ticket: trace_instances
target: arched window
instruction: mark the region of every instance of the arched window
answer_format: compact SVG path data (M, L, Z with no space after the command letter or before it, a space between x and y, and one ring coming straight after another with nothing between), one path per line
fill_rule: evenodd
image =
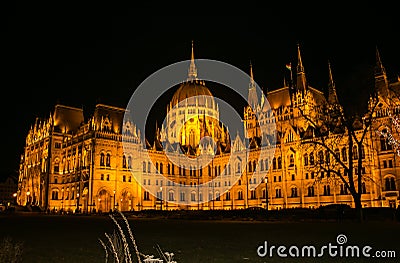
M59 161L60 160L56 159L54 165L54 173L57 174L58 174L60 169L59 168L59 164L60 166Z
M126 183L126 175L123 175L123 179L122 177L124 183L125 181Z
M132 167L132 158L130 155L128 158L128 168L131 169Z
M236 193L238 194L237 197L238 200L243 200L243 192L244 191L240 190Z
M324 185L324 190L323 195L328 196L330 195L330 186L328 185Z
M104 153L101 153L100 156L100 166L105 166L105 157Z
M122 167L125 168L127 168L126 156L124 154L123 156L122 163Z
M196 201L196 193L195 192L191 192L191 200L192 202Z
M342 159L345 163L347 160L347 151L346 147L343 147L342 150Z
M396 191L395 178L393 177L389 177L385 178L385 191Z
M362 194L366 194L367 192L366 190L366 186L365 182L362 182Z
M248 163L248 172L252 172L252 164L250 160Z
M396 191L396 189L395 178L393 177L391 177L390 182L391 187L392 191Z
M146 162L141 163L143 164L143 168L142 170L145 174L146 170Z
M185 192L180 192L180 201L185 201Z
M325 161L328 165L330 162L330 154L326 149L325 154Z
M358 158L358 151L357 146L354 145L353 148L352 152L353 156L353 160L357 160Z
M151 173L151 162L148 162L147 168L147 172L150 173Z
M297 197L298 195L297 187L292 187L291 190L291 197Z
M388 141L386 137L387 136L381 135L380 138L381 151L385 151L390 150L392 149L392 145L388 143ZM387 130L385 129L383 129L382 132L383 133L387 135Z
M52 200L58 200L58 190L53 190L52 193Z
M107 152L106 159L106 165L107 167L111 167L111 155L108 153Z
M277 198L281 198L282 197L282 193L280 188L276 188L275 191L275 197Z
M255 172L257 167L257 163L254 159L253 164L253 171Z
M226 200L230 200L231 198L230 192L228 192L230 191L226 192L225 199Z
M304 166L308 166L308 154L306 154L308 153L304 154Z
M314 185L313 187L312 185L308 187L308 195L309 197L313 197L314 195Z
M341 184L340 187L340 194L343 195L347 195L348 194L348 190L346 186L347 185Z
M144 191L144 198L142 198L146 201L149 201L150 199L150 195L148 191Z
M294 155L292 154L290 154L289 161L289 167L293 167L294 165Z
M160 174L163 174L163 163L160 163L159 166L159 170Z
M260 160L260 171L264 171L264 161L262 160Z
M280 157L278 157L278 169L282 169L282 158Z
M215 194L215 199L216 201L220 201L221 200L219 191L218 190Z
M168 194L168 200L170 201L174 201L175 200L174 197L174 192L172 191L171 190Z
M324 155L322 150L318 152L318 162L319 164L323 164L324 162Z
M312 151L309 156L309 161L310 165L314 165L314 155Z
M273 170L276 170L277 168L276 158L274 156L273 161Z
M250 199L256 199L256 191L254 190L250 190Z

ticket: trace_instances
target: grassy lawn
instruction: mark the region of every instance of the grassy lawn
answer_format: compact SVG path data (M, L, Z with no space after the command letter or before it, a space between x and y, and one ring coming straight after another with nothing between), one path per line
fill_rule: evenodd
M347 236L347 245L356 245L360 246L369 245L375 250L395 250L398 261L400 257L400 223L394 221L357 223L353 222L272 222L242 221L221 221L165 219L143 219L129 218L129 222L139 248L142 253L158 255L154 247L157 243L164 251L173 252L178 263L239 262L400 262L388 259L383 260L362 258L358 260L351 258L328 257L322 258L282 258L278 257L275 249L273 257L260 258L257 254L257 247L267 241L269 245L299 246L312 245L318 247L330 243L336 245L336 238L339 233ZM11 237L14 241L23 241L23 262L104 262L104 252L97 238L105 239L105 232L110 233L114 230L114 226L109 216L70 216L26 214L22 215L0 215L0 238Z

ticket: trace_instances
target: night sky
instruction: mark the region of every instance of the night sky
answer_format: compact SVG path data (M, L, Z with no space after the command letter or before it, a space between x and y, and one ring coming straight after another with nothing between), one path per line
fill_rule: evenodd
M91 114L96 103L101 103L125 107L135 88L146 78L160 68L190 58L191 41L194 40L196 58L219 60L233 65L247 72L251 61L256 82L265 90L271 90L281 87L287 70L285 64L291 62L296 65L297 43L301 46L303 62L309 84L325 92L328 79L327 64L330 60L340 100L345 104L363 105L352 100L364 101L373 84L372 72L375 62L375 47L379 48L389 79L395 79L400 72L399 30L400 24L392 6L364 9L321 8L316 11L307 10L267 9L257 8L232 12L215 12L208 9L200 10L188 6L172 12L134 7L115 6L44 4L12 6L6 10L2 33L2 89L3 93L2 114L2 162L0 178L17 172L19 157L23 150L26 133L37 117L48 117L57 102L83 108L87 116ZM211 90L215 96L219 96L218 90Z

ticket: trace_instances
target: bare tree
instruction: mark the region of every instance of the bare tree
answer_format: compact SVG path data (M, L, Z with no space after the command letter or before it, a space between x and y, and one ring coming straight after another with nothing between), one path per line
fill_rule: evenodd
M337 181L341 181L352 196L360 221L363 217L362 210L361 196L363 192L363 181L368 180L365 175L365 167L363 167L363 162L366 156L364 148L368 147L366 138L373 119L373 114L378 103L378 99L371 97L369 102L367 111L362 116L346 114L342 106L338 102L332 103L329 102L324 105L318 105L317 108L307 112L304 108L300 108L300 112L309 124L313 132L313 136L302 139L302 144L307 147L312 147L317 154L314 169L318 172L315 180L321 180L322 175ZM309 112L315 112L318 114L310 114Z

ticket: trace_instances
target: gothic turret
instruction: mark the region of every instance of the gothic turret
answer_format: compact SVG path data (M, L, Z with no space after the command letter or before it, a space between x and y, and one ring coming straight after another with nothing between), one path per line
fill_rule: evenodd
M193 41L192 41L191 58L191 60L188 72L188 81L192 80L196 80L197 78L197 69L194 60L194 52Z
M333 80L331 66L329 62L328 63L329 78L328 87L328 103L332 105L338 104L339 103L336 91L335 84Z
M380 55L377 47L376 50L376 57L375 76L375 87L376 91L379 95L383 97L387 97L389 93L387 77L385 68L383 66Z
M304 68L301 57L300 48L299 44L297 45L298 49L298 60L297 71L297 75L296 88L298 92L302 92L303 93L305 92L307 88L307 83Z
M250 62L250 79L248 95L248 101L249 105L254 109L255 111L258 104L258 98L256 88L256 84L254 80L253 72L252 68L252 64Z

